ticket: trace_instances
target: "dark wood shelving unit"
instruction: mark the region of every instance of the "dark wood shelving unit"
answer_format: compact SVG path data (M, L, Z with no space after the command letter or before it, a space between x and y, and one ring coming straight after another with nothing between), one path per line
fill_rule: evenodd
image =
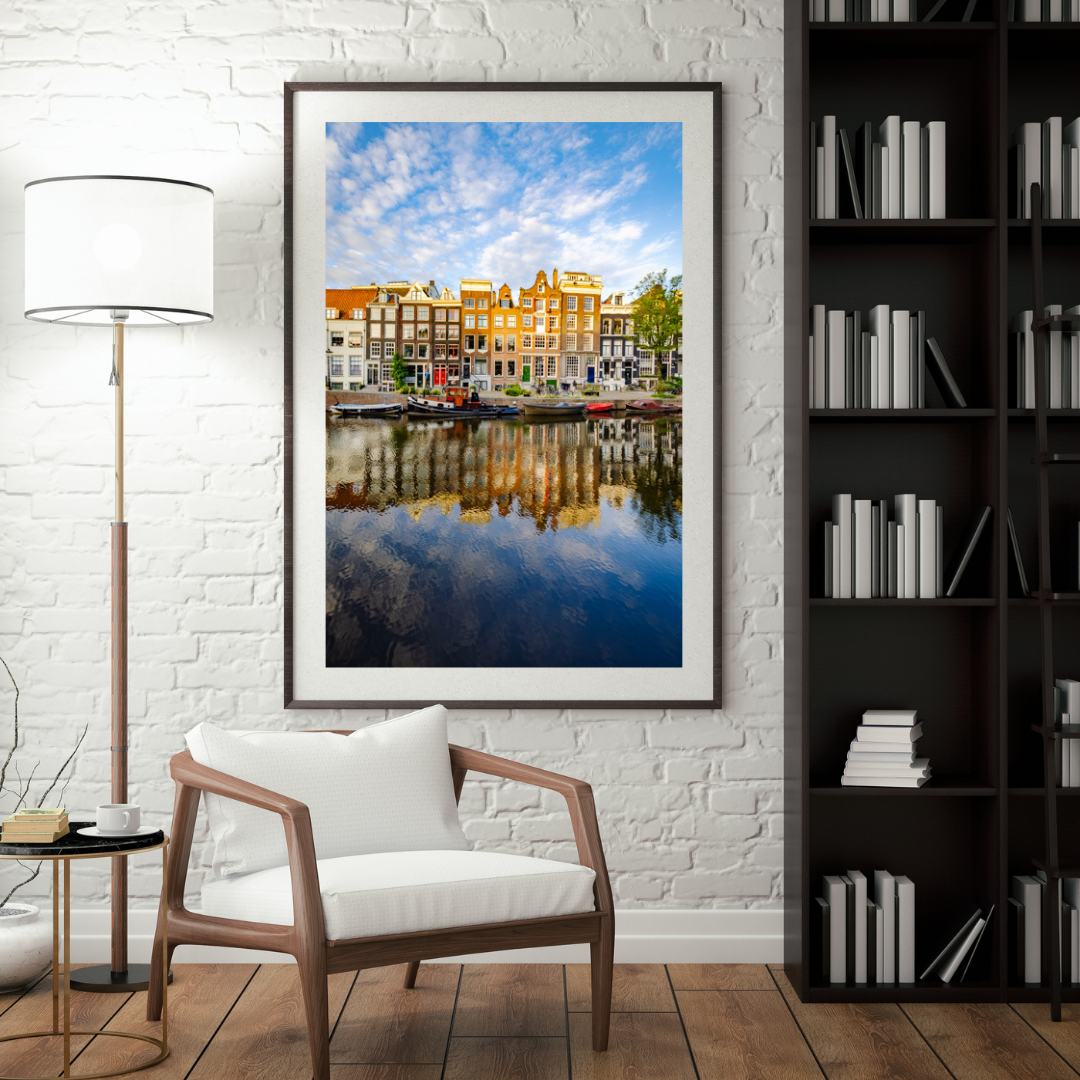
M809 24L804 0L787 0L785 21L785 248L785 969L803 1001L1050 1001L1049 974L1040 988L1017 985L1006 911L1011 875L1033 873L1032 860L1045 856L1043 739L1031 727L1042 723L1040 601L1022 596L1008 541L1005 508L1011 508L1030 588L1039 585L1038 480L1035 411L1013 407L1010 320L1032 304L1031 223L1014 219L1008 197L1007 150L1020 123L1080 116L1080 84L1069 65L1045 61L1075 56L1080 24L1009 24L1006 0L979 0L974 23ZM995 514L955 598L932 600L839 600L823 598L821 523L831 517L830 495L847 491L876 500L909 490L944 504L946 561L974 508L990 504ZM916 885L916 964L971 902L996 908L967 978L959 987L928 980L912 987L830 986L819 969L820 941L812 910L824 875L852 868L907 874ZM946 120L948 218L938 221L810 220L808 123L830 113L851 135L859 124L899 113L903 119ZM926 410L809 410L806 351L812 303L866 312L877 303L927 312L927 331L939 341L971 408L948 409L928 377ZM839 783L847 747L864 708L916 707L926 724L919 751L930 759L934 775L922 789L844 788ZM1048 469L1055 670L1059 677L1080 677L1080 588L1077 547L1080 469ZM1045 302L1080 304L1080 221L1042 222ZM1080 863L1080 789L1059 790L1058 835L1061 867ZM1080 409L1049 411L1055 453L1080 454ZM1064 986L1061 1000L1080 1001L1080 987Z

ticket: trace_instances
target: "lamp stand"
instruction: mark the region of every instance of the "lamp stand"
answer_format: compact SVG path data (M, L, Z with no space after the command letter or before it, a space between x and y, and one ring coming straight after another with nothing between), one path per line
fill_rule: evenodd
M124 322L129 314L125 311L114 311L113 371L109 382L114 385L114 465L115 519L111 526L111 798L114 803L126 803L128 799L128 736L127 713L128 694L127 555L127 524L124 520ZM111 964L79 969L71 975L71 988L91 992L129 992L148 989L150 964L128 964L127 871L126 855L112 858L111 893Z

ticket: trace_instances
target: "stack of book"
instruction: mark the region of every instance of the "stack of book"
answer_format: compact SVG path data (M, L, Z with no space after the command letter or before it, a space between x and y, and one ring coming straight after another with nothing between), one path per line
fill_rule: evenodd
M1080 22L1080 0L1008 0L1008 22Z
M1047 406L1052 409L1065 408L1080 408L1080 333L1072 331L1050 330L1047 334L1047 352L1043 360L1047 374ZM1017 408L1035 408L1035 349L1031 309L1018 312L1013 321L1015 349L1014 398ZM1062 305L1047 305L1044 310L1046 316L1080 315L1080 304L1063 310Z
M862 871L850 870L844 875L826 875L823 880L824 896L817 899L821 927L823 979L832 984L912 985L915 981L915 887L909 878L880 870L874 872L874 900L868 897L868 880Z
M841 786L920 788L930 777L931 771L928 758L917 758L916 743L922 732L922 725L917 718L916 710L865 710L855 739L851 742L841 781Z
M25 808L4 819L0 833L0 843L11 844L40 844L51 843L68 834L69 830L68 814L64 808Z
M857 128L853 145L846 129L837 126L835 115L826 115L819 124L811 121L809 142L810 214L811 219L835 219L849 216L858 219L944 219L946 215L946 122L902 121L899 115L890 116L878 127L876 141L871 121Z
M827 310L825 305L814 305L810 310L809 362L809 407L839 409L850 408L889 409L926 408L925 373L929 371L947 407L963 408L968 405L935 338L926 336L925 311L891 310L889 305L875 305L865 318L861 311Z
M1039 871L1033 875L1014 875L1011 880L1009 904L1014 963L1013 974L1018 982L1028 985L1042 985L1044 971L1043 915L1047 878L1045 872ZM1080 878L1062 878L1061 885L1059 918L1061 970L1062 983L1069 985L1080 984Z
M814 22L916 22L916 0L809 0L809 21ZM974 7L974 0L967 1Z
M1040 182L1042 194L1040 217L1054 219L1080 219L1080 117L1064 126L1061 117L1052 117L1040 123L1026 123L1021 125L1010 151L1010 206L1018 219L1031 217L1030 188L1032 183Z
M1055 747L1057 758L1057 782L1060 787L1080 787L1080 739L1055 739ZM1055 714L1057 724L1080 724L1080 681L1068 679L1055 679Z

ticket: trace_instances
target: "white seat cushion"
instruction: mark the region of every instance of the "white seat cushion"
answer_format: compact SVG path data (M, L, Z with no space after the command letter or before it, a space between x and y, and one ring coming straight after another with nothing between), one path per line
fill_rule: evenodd
M495 852L433 850L379 853L318 860L318 868L327 940L340 940L594 911L594 870L579 865ZM284 866L206 883L202 893L202 913L218 917L285 925L293 924L292 895L289 868Z
M463 850L470 847L459 825L446 734L446 709L434 706L342 736L329 732L264 731L235 733L204 722L186 735L194 761L300 801L309 807L316 855L322 859L379 852L440 849ZM216 877L225 877L287 865L288 859L282 820L278 814L208 793L204 799L215 850L213 864Z

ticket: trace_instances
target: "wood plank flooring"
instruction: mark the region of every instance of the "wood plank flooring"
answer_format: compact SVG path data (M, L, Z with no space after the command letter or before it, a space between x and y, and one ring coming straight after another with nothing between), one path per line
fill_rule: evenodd
M1076 1080L1080 1075L1080 1005L1065 1005L1062 1024L1050 1023L1047 1005L957 1004L801 1004L778 965L632 964L615 967L610 1049L600 1056L592 1050L588 965L422 964L414 990L403 990L404 967L330 976L331 1080ZM310 1065L300 986L294 965L179 965L170 992L170 1058L145 1074L161 1080L309 1080ZM72 994L73 1026L103 1034L72 1037L75 1075L123 1068L154 1057L154 1047L103 1035L112 1031L157 1034L160 1026L144 1021L145 996ZM0 1037L51 1027L51 985L47 976L24 993L0 995ZM0 1043L0 1076L55 1076L61 1071L61 1039L34 1039Z

